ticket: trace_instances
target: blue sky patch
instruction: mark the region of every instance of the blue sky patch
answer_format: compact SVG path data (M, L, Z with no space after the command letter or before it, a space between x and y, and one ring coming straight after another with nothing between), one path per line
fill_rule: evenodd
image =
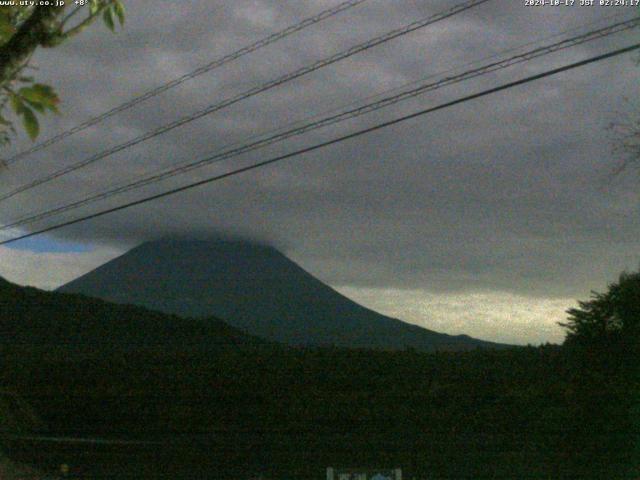
M58 240L45 235L46 236L37 236L24 239L7 245L7 247L12 249L40 253L82 253L91 251L93 249L91 245L81 243Z

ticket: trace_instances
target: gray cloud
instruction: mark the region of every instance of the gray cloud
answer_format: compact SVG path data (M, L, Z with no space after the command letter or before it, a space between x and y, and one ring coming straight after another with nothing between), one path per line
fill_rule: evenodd
M59 238L101 242L120 249L138 242L168 234L207 235L218 231L272 241L310 270L333 285L445 292L493 291L550 298L572 298L602 287L624 268L637 268L640 232L637 176L608 178L616 162L606 125L630 107L622 97L638 98L637 70L633 56L624 56L452 108L274 166L57 232ZM1 205L0 219L5 222L17 216L71 200L165 166L198 158L227 144L394 87L495 54L511 47L626 11L596 7L524 7L522 2L498 0L350 59L164 135ZM40 78L56 86L62 95L64 116L45 121L43 136L52 135L196 67L339 1L302 1L158 2L129 2L126 28L115 36L98 26L71 44L37 55ZM164 123L421 16L449 8L451 1L373 0L368 4L183 85L143 105L38 154L0 175L3 190L140 134ZM360 127L633 42L633 33L558 53L521 66L438 91L381 112L185 175L142 192L150 193L288 151ZM99 206L112 205L139 195L127 194Z

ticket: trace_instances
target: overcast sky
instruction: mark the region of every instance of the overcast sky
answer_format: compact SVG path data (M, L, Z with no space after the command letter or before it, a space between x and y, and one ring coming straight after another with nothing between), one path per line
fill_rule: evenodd
M359 302L387 314L443 332L468 334L485 339L520 343L561 342L563 333L556 323L577 300L605 287L624 269L636 269L640 262L640 178L635 171L611 177L621 158L612 152L612 135L606 125L638 110L638 54L629 54L476 100L262 169L56 232L39 240L0 248L0 275L17 282L52 289L143 241L173 234L200 237L223 233L271 242L313 274ZM526 7L523 0L495 0L382 45L156 138L0 204L1 222L74 200L166 166L199 158L233 143L446 71L462 72L490 56L573 29L573 34L638 14L630 7ZM39 52L34 59L38 80L54 85L60 93L62 116L43 119L41 139L45 139L201 65L340 2L336 0L130 1L125 29L113 35L101 24L59 48ZM369 0L360 6L202 76L11 166L0 173L0 187L3 192L216 102L404 24L451 7L453 0ZM639 35L633 30L425 95L385 110L174 178L139 192L126 194L81 210L86 213L282 153L525 76L634 43ZM7 154L30 146L21 137ZM73 219L78 210L55 219Z

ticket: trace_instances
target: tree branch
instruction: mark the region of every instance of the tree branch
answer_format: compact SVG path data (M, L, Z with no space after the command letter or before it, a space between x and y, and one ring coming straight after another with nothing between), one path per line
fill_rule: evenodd
M82 21L73 27L59 35L65 39L69 38L79 33L91 24L95 19L102 11L102 9L95 13L91 14L86 18Z
M68 14L61 22L61 27L64 27L69 20L84 8L81 6L77 6L79 7L74 8L71 13Z
M65 7L48 7L36 7L29 18L25 20L9 41L0 47L0 85L4 85L14 77L16 73L24 64L38 46L53 46L59 33L58 17L63 11Z

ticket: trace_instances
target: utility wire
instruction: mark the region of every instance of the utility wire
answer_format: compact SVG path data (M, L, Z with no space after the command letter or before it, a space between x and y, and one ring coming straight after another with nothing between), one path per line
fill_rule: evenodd
M593 57L511 82L429 108L403 116L345 135L260 162L210 177L179 187L81 217L67 221L0 242L0 245L5 245L27 238L99 217L129 208L227 178L317 150L391 126L437 111L444 109L521 85L600 61L640 49L640 42L636 44Z
M219 153L197 161L170 168L135 181L83 199L36 214L31 214L4 225L0 226L0 231L39 221L70 210L163 180L210 164L219 162L317 129L363 115L434 90L499 70L565 49L640 26L640 17L625 21L620 22L567 39L487 64L477 68L430 83L423 84L413 89L396 94L365 105L314 121L302 126L272 135L242 146Z
M244 138L233 141L215 150L217 152L254 140L264 138L273 134L286 131L296 126L300 126L327 115L342 111L350 107L361 104L366 101L371 101L385 97L434 78L438 78L466 67L477 65L484 61L492 60L508 53L515 52L540 43L546 40L550 40L579 31L604 21L615 19L619 20L626 16L625 14L612 14L598 20L589 22L579 27L574 27L552 35L538 38L517 46L508 48L482 58L424 76L420 78L398 86L359 98L346 104L291 121L278 127L269 129L258 134L254 134ZM153 175L166 171L168 167L164 167L147 173ZM182 162L180 166L188 165L188 162Z
M360 44L282 76L217 103L170 123L159 127L133 139L92 156L77 163L63 168L45 176L23 185L7 193L0 195L0 202L26 191L80 169L112 155L200 118L293 80L386 42L420 29L487 2L491 0L469 0L444 11L423 19L416 21Z
M350 0L318 13L284 29L231 53L217 59L192 71L148 91L143 94L123 103L68 130L56 135L14 155L5 161L6 166L12 164L35 152L42 150L74 134L82 131L128 109L198 76L213 70L295 33L363 3L368 0Z

